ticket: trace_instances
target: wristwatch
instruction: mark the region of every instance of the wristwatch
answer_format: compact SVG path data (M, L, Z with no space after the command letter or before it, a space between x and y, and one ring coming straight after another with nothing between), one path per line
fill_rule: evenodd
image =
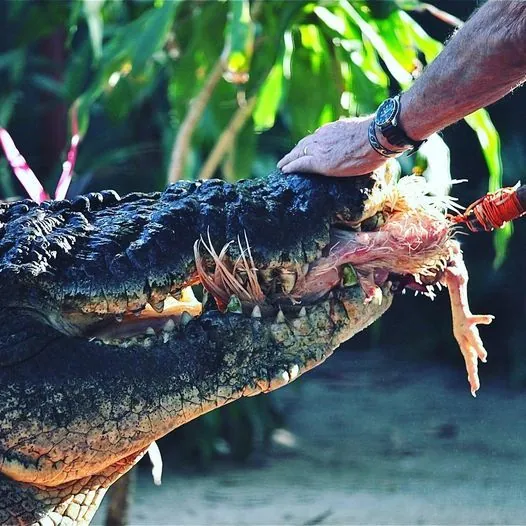
M400 100L400 95L386 99L378 108L373 122L375 126L371 125L369 132L369 139L373 148L384 156L390 156L398 155L409 148L411 154L415 153L426 141L425 140L415 141L408 136L402 128L399 122L399 117L401 109ZM373 134L378 144L376 133L377 129L381 133L390 144L397 147L402 148L402 150L392 150L382 147L385 152L379 150L371 139Z

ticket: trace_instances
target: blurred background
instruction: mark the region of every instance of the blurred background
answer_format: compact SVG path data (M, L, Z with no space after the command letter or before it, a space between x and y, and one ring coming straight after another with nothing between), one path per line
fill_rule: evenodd
M265 176L300 138L335 118L372 113L383 99L409 87L454 31L481 2L469 0L433 0L432 5L418 0L329 0L325 1L203 0L8 0L0 3L0 127L7 129L50 196L54 194L75 126L82 138L68 196L109 188L122 192L159 190L176 180L218 177L229 181ZM381 485L405 468L388 463L393 459L417 466L422 451L434 450L435 460L450 455L444 474L429 468L444 484L455 458L465 458L461 427L472 415L482 427L482 399L475 410L471 399L454 402L467 396L462 360L452 336L448 296L444 293L433 302L423 297L399 297L391 310L368 331L356 337L320 370L302 379L283 394L243 400L181 428L160 443L171 480L200 480L199 470L209 470L202 482L233 488L210 500L196 500L198 508L212 509L246 485L240 477L260 480L265 469L286 469L276 480L295 470L299 480L310 468L320 479L320 486L374 484L367 469L388 459L387 474L380 474ZM493 325L481 331L491 358L482 373L496 417L520 421L521 390L526 382L526 365L522 358L525 336L524 264L522 258L526 231L521 221L494 234L479 234L463 238L463 248L471 278L470 293L473 311L496 315ZM522 178L526 159L526 89L517 89L514 94L448 129L429 143L419 157L401 160L403 173L415 172L427 177L438 191L448 190L451 179L468 179L451 190L464 206L496 187L513 185ZM279 500L266 512L247 493L246 509L260 509L262 523L431 522L441 522L421 503L388 502L384 515L337 515L350 497L303 516L281 514L284 504ZM254 517L219 515L171 515L179 506L151 485L145 470L135 496L144 508L131 517L132 523L256 523ZM3 155L0 159L0 199L27 197ZM472 507L459 505L451 515L467 522L506 522L505 516L484 511L475 516L460 513ZM332 450L351 438L371 446L364 465L347 464L341 459L358 458L352 444ZM522 461L519 436L514 436L505 460L515 466ZM524 481L507 479L503 473L500 502ZM510 523L526 515L518 493ZM377 501L364 499L353 508L378 510ZM485 463L494 446L486 444L477 451ZM168 513L153 520L147 511L156 497L155 511ZM298 450L307 442L309 454L298 464ZM398 481L384 490L398 495ZM176 488L177 492L191 491L186 481ZM315 438L322 427L328 440ZM488 461L485 471L495 473L495 467ZM407 494L418 494L414 487L405 488ZM233 479L220 479L226 473L234 473ZM312 499L322 498L316 486ZM353 481L341 477L344 468ZM505 429L488 417L498 431ZM415 419L423 425L413 430ZM439 400L434 407L431 392ZM502 446L501 435L493 439Z

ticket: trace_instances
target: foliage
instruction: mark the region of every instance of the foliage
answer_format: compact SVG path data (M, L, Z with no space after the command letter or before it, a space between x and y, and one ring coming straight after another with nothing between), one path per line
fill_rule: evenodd
M443 49L410 15L410 11L427 9L450 23L452 17L418 0L338 0L321 2L293 1L234 0L213 2L172 0L139 1L75 0L71 2L9 2L6 8L10 27L16 28L17 37L0 56L0 66L9 80L0 98L0 126L7 127L17 106L24 103L26 83L78 109L80 132L86 143L95 143L97 130L89 127L90 118L102 119L105 126L121 126L148 102L153 112L145 124L153 129L150 135L162 144L160 161L155 164L154 186L164 186L163 174L168 173L171 179L199 177L206 165L206 176L214 174L231 180L265 174L274 164L279 154L321 125L336 118L372 112L385 97L409 86L422 68ZM500 155L497 134L487 114L481 111L466 120L478 136L490 173L490 190L501 185ZM46 57L34 52L39 39L60 33L69 55L63 72L50 76ZM79 172L90 173L100 169L100 156L135 155L136 137L125 136L114 145L113 155L101 144L97 156L79 158ZM509 232L502 230L496 239L497 261L502 261ZM201 96L208 79L209 92L202 98L203 105L185 125L193 100ZM222 73L210 81L209 74L218 63ZM187 135L174 152L177 133ZM3 184L4 193L10 192L9 185Z

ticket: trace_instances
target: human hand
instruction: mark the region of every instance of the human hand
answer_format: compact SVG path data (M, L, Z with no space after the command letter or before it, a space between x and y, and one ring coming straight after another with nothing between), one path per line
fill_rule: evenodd
M386 162L386 158L375 151L371 146L368 139L368 127L373 117L340 120L324 125L313 133L300 140L294 148L278 162L277 166L285 173L300 172L311 172L335 177L363 175L371 172L380 167Z

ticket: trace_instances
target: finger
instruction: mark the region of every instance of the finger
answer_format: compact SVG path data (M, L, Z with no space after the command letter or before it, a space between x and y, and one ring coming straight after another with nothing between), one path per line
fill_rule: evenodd
M286 165L296 159L300 156L302 152L296 147L287 154L277 163L277 168L281 169Z
M298 158L282 166L281 169L284 173L307 172L316 172L314 164L314 157L310 155L306 155Z
M277 163L277 167L280 169L287 164L296 159L304 155L308 144L308 140L307 139L311 136L307 136L300 140L292 150L287 154Z

